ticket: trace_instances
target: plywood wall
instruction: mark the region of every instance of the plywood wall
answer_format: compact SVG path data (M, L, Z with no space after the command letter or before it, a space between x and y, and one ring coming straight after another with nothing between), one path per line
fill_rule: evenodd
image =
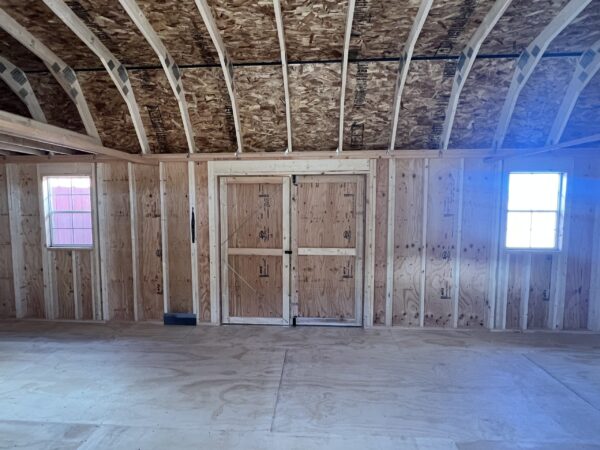
M8 318L15 317L15 303L12 264L12 252L10 231L9 210L9 201L7 177L7 165L0 165L0 262L0 318Z

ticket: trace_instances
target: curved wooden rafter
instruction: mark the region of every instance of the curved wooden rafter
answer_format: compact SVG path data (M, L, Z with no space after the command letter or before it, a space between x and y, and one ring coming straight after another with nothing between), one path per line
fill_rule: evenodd
M579 14L592 0L571 0L556 16L538 35L519 56L507 96L503 105L493 141L493 148L497 150L502 147L519 95L537 66L546 50L554 38L576 18Z
M127 105L141 148L143 154L149 153L149 146L147 138L137 102L134 95L126 68L119 61L98 38L72 10L67 5L63 0L42 0L71 30L101 61Z
M0 77L7 85L20 99L24 103L33 119L43 123L47 123L46 118L41 108L38 100L33 90L25 73L6 58L0 55Z
M417 14L399 61L399 70L395 88L392 121L392 131L388 152L394 151L400 110L401 106L402 93L405 85L415 45L431 8L433 0L421 0Z
M100 142L100 138L84 95L78 81L76 74L70 66L69 66L38 39L29 32L2 9L0 7L0 27L40 59L46 66L52 75L64 90L75 105L77 109L87 134Z
M280 0L273 0L279 44L281 57L282 71L284 90L284 96L286 112L287 139L288 145L286 153L292 152L292 134L291 111L291 107L289 90L288 73L284 28Z
M238 147L236 153L242 153L243 149L243 142L241 130L241 125L233 77L233 66L227 52L219 30L216 25L213 15L209 6L205 0L195 0L196 5L200 13L218 54L226 85L229 93L236 134L237 145Z
M346 18L346 22L344 42L341 78L340 107L338 142L337 153L343 152L344 117L345 113L345 95L347 79L349 48L351 38L355 5L355 0L349 0Z
M160 38L147 19L135 0L119 0L121 5L135 24L157 55L163 68L170 85L177 100L182 118L183 126L190 154L196 152L193 129L188 109L180 70L174 59L170 54Z
M583 54L578 61L577 66L569 84L567 90L554 121L547 141L547 145L553 145L559 143L577 102L581 94L591 80L600 70L600 40L598 40L588 49Z
M461 93L481 47L486 38L513 0L497 0L483 20L481 24L475 32L460 55L458 62L451 93L445 116L441 137L441 149L447 150Z

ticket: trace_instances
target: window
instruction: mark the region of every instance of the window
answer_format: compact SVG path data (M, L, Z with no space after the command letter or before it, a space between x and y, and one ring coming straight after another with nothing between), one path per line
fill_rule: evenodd
M92 247L91 181L89 176L49 176L43 178L45 215L46 220L47 242L50 247Z
M511 172L508 178L508 203L506 237L506 247L513 249L543 249L558 250L560 246L560 230L564 196L566 184L566 174L559 172L534 173L530 172Z

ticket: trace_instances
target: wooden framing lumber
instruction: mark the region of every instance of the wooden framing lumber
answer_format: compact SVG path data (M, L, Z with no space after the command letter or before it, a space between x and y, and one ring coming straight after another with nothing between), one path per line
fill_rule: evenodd
M460 164L458 186L459 190L458 195L457 222L456 253L456 259L454 267L453 278L452 303L453 303L453 327L458 328L458 318L460 294L460 273L461 265L462 243L463 214L464 192L464 177L465 163L464 159L460 159Z
M0 145L7 145L21 149L20 151L16 149L13 151L17 152L21 151L23 153L41 155L47 155L49 151L51 154L72 155L76 155L79 153L75 150L49 144L41 144L32 140L17 137L8 135L0 135ZM28 152L28 150L33 150L32 152Z
M168 313L170 308L169 301L170 296L169 289L169 274L168 243L168 222L166 200L166 176L164 163L159 163L159 187L160 203L161 225L162 266L163 284L163 295L164 313Z
M181 72L173 57L169 53L162 41L147 19L135 0L119 0L121 5L155 52L159 59L177 101L182 119L183 126L190 154L195 152L195 145L193 129L186 101Z
M342 70L341 75L340 106L339 119L338 142L337 152L339 153L343 151L344 120L345 100L348 66L349 49L352 31L353 20L355 5L355 0L349 0L347 7L346 23L343 48Z
M108 49L101 41L69 7L63 0L42 0L71 30L101 61L127 105L136 133L141 149L142 154L149 153L149 145L137 102L135 98L126 68L120 62Z
M395 89L393 105L392 126L390 141L389 152L394 152L396 137L403 90L408 74L413 52L418 38L431 8L433 0L422 0L417 13L399 62L399 69Z
M480 48L488 35L511 3L513 0L496 0L496 1L477 29L460 55L446 112L441 137L441 149L447 150L461 93L475 61Z
M587 49L579 59L577 65L557 114L548 137L547 145L553 145L559 143L580 95L595 75L600 69L600 40L597 40L591 47Z
M217 52L230 99L232 112L234 120L237 144L238 147L236 153L243 153L243 141L241 131L241 125L238 105L233 77L233 66L226 49L219 30L217 27L209 5L206 0L194 0L197 6Z
M600 331L600 204L597 203L595 208L594 227L594 233L591 268L590 279L591 279L590 290L588 325L588 329L594 331Z
M395 236L395 228L396 174L396 163L394 159L388 160L388 170L387 215L387 231L386 254L386 283L385 326L392 326L393 312L394 278L394 258Z
M7 135L27 140L81 151L87 153L91 153L134 162L141 163L145 162L140 156L129 154L125 152L104 147L95 139L89 136L78 133L51 125L39 122L13 114L2 111L0 111L0 135Z
M133 311L134 321L139 321L139 294L140 288L139 267L138 244L137 201L137 191L134 166L131 162L127 162L129 190L129 200L131 228L131 244L133 296Z
M90 111L78 81L75 71L64 62L53 52L4 11L0 7L0 27L34 54L46 65L52 75L66 92L68 96L74 103L77 109L87 134L93 138L97 143L101 143L100 138Z
M273 0L274 9L280 50L282 69L286 115L287 139L288 146L286 150L287 153L292 152L293 149L292 142L291 106L289 89L288 72L286 49L284 28L280 0Z
M38 156L47 156L48 153L40 150L24 147L18 146L13 144L0 141L0 149L6 151L19 154L31 155Z
M497 149L502 147L518 98L521 92L540 61L544 53L554 38L575 19L584 8L589 4L591 0L571 0L537 36L520 55L517 64L510 86L507 96L503 105L497 126L493 142L493 148Z
M419 285L419 323L420 327L424 327L425 311L425 298L426 280L427 258L427 229L429 204L429 159L425 159L423 166L423 195L422 224L421 247L421 263Z
M44 123L48 123L41 108L38 100L33 90L25 73L6 58L0 55L0 77L7 85L21 100L27 108L33 119Z

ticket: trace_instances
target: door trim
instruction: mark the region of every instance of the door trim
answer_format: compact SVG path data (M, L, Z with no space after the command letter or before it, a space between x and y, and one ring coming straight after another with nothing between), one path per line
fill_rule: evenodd
M220 227L219 210L219 177L226 176L248 176L253 175L264 176L321 175L354 174L358 175L362 174L367 175L365 190L365 217L363 305L363 327L373 327L374 257L376 185L375 180L377 159L284 160L280 160L268 160L208 161L208 181L210 285L211 323L218 326L221 322L220 254L219 231Z

